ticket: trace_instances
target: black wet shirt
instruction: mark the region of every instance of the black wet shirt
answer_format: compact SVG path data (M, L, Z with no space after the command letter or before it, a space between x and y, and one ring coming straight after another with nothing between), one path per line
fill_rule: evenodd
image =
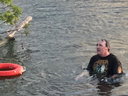
M111 54L106 57L101 57L100 55L96 55L91 58L89 64L87 68L88 71L89 69L90 74L101 74L106 77L110 77L115 74L117 74L121 71L122 73L122 66L120 62L117 58L116 56L111 53L109 53Z

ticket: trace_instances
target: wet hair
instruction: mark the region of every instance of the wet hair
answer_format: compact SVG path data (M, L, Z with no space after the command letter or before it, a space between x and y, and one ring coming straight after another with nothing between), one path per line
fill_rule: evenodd
M105 46L109 48L108 51L110 51L110 45L108 41L105 39L101 39L101 41L105 41L107 43L104 45L107 45Z

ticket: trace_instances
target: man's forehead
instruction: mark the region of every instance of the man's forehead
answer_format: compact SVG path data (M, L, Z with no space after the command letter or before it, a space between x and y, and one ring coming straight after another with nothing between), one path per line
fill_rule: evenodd
M98 44L106 45L104 44L107 42L103 41L100 41L102 40L98 41L97 45Z

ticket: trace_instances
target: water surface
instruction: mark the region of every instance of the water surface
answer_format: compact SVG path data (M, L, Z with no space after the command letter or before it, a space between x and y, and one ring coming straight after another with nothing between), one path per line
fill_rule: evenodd
M27 71L23 75L18 78L1 80L0 83L0 95L3 96L95 96L112 96L127 95L128 81L127 79L121 86L105 85L97 85L97 81L90 81L90 77L84 77L82 81L77 82L73 79L82 71L81 67L88 65L89 60L92 55L96 54L96 47L95 45L99 39L103 38L108 39L111 45L111 52L116 55L117 55L121 62L125 73L128 69L127 65L128 63L127 56L128 58L128 31L127 33L128 27L128 0L21 0L15 0L14 3L19 6L23 9L23 14L20 19L23 20L28 16L32 16L33 19L29 28L30 34L26 37L25 35L21 36L21 35L17 33L15 42L11 42L5 45L0 48L0 58L1 62L8 62L17 63L26 67Z

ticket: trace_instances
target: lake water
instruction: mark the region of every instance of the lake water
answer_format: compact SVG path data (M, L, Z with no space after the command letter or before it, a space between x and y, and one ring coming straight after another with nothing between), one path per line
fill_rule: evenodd
M127 76L128 64L128 31L128 0L14 0L15 4L23 9L23 14L20 19L23 20L28 16L32 16L33 19L29 28L30 34L27 36L16 33L15 38L16 38L15 42L10 42L0 48L0 62L7 62L16 63L22 65L26 67L26 72L18 78L1 80L0 83L0 96L117 96L128 95L128 82L127 77L125 82L121 86L107 85L97 85L97 81L90 81L90 77L85 77L80 81L74 81L75 77L82 72L82 67L87 65L92 55L96 54L96 47L95 45L99 39L105 38L110 42L111 48L111 52L116 55L122 63L123 69Z

